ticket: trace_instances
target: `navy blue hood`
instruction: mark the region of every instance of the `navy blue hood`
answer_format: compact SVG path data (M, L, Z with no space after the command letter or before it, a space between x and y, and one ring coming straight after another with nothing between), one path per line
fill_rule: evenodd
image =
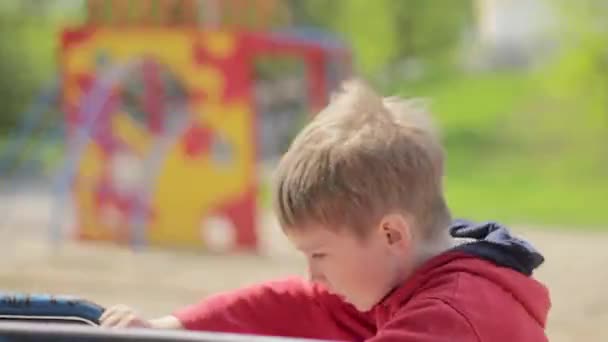
M507 228L495 222L475 223L464 220L458 220L453 222L450 228L450 233L453 238L465 238L474 240L460 245L454 248L455 251L460 251L492 262L500 266L510 268L528 276L532 275L533 271L544 262L544 258L536 248L527 241L512 235Z

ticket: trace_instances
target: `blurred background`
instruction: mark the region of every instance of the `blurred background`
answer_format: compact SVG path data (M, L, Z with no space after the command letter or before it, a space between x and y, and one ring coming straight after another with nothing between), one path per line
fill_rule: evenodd
M136 306L150 316L165 313L213 292L274 276L303 271L276 226L270 210L269 181L273 166L299 128L323 105L342 80L352 75L364 76L384 94L424 98L441 130L447 153L447 196L454 215L480 221L495 220L506 223L541 247L548 259L537 275L550 286L554 303L549 329L551 341L603 341L608 335L604 322L608 319L608 296L601 290L608 277L603 263L607 262L608 144L608 0L374 0L7 0L0 2L0 162L0 290L29 291L76 294L107 304L122 302Z

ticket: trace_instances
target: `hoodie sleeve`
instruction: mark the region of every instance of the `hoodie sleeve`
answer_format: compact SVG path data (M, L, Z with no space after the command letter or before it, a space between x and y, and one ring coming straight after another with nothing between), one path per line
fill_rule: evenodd
M453 341L466 342L480 342L481 340L468 320L459 312L447 303L442 300L434 298L429 298L425 299L420 299L410 303L395 314L384 326L379 329L377 335L366 341L371 342L394 342L398 341L407 342L449 342Z
M361 340L361 336L370 336L370 328L361 314L353 314L354 310L349 311L347 307L336 305L328 293L298 278L287 278L289 279L266 282L235 290L221 293L211 296L195 304L176 311L173 314L186 329L245 334L324 339L349 340L356 338Z

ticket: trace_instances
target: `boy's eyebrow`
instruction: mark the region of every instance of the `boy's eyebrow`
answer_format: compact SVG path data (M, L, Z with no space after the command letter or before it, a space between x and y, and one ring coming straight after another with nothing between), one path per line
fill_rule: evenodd
M323 243L314 245L309 246L305 246L308 247L303 250L300 251L304 252L311 253L316 253L320 251L321 250L326 249L326 244Z
M309 253L323 248L327 245L326 244L322 242L312 242L314 243L304 244L294 244L295 248L301 252L305 253Z

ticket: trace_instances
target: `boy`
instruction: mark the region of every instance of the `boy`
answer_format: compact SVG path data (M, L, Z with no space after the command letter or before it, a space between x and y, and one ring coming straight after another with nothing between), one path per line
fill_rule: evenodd
M109 309L101 319L103 327L125 326L200 330L338 340L386 342L391 341L475 341L508 342L547 341L544 330L550 303L547 289L531 277L531 272L543 262L542 256L527 243L511 236L505 228L493 223L477 225L453 222L443 195L443 151L426 118L407 102L396 99L383 99L363 83L355 81L346 84L343 91L299 133L280 162L276 171L275 210L282 228L292 244L308 258L310 282L294 278L264 283L235 291L218 294L166 317L150 321L141 320L129 308L120 306ZM474 240L457 246L454 238L468 238Z

